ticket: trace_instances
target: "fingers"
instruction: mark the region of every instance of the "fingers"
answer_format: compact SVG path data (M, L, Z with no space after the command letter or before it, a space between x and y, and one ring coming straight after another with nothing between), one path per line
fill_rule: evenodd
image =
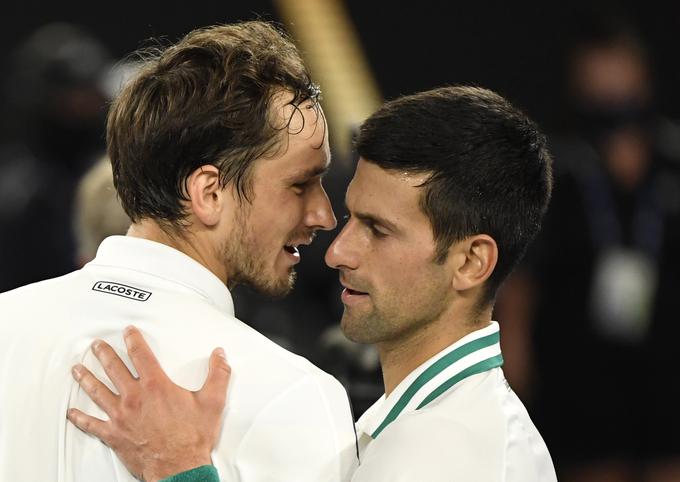
M101 340L95 340L92 345L92 351L100 362L106 373L120 393L125 393L129 388L131 383L136 381L124 363L109 344Z
M87 368L79 364L72 368L72 375L81 387L94 402L111 417L113 411L117 402L117 395L112 392L109 388L95 377Z
M221 412L225 405L227 389L231 374L231 368L228 364L222 348L217 348L212 353L209 362L209 370L207 378L201 390L197 393L197 397L210 403L212 407L215 411Z
M68 409L67 416L68 420L72 422L75 426L84 432L95 436L102 440L106 444L110 446L110 437L108 423L99 419L88 415L75 408Z
M140 378L148 378L146 377L161 379L167 377L154 354L146 342L141 333L136 327L128 326L123 333L129 356L138 373Z

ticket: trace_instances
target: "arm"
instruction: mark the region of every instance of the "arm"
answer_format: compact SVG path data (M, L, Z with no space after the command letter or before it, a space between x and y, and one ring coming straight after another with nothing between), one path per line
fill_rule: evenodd
M173 482L210 482L216 479L206 478L212 470L201 467L211 464L210 454L219 436L222 414L226 398L226 388L231 374L222 349L216 349L210 357L208 377L202 389L196 392L186 390L174 384L166 375L137 328L128 327L124 336L129 356L140 377L135 378L112 348L103 341L95 341L92 348L120 395L115 394L82 365L75 365L73 375L83 389L109 417L109 421L100 420L75 409L70 409L67 418L82 430L99 438L117 454L131 473L141 479L154 482L174 474ZM198 467L202 478L182 478L186 475L180 473Z

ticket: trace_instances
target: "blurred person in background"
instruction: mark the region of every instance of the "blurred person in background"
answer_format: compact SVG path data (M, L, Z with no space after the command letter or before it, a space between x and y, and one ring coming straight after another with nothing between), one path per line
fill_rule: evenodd
M125 235L131 223L130 219L121 205L114 186L112 169L109 157L104 157L88 170L78 183L75 202L74 224L78 262L81 267L95 258L98 247L105 238L115 235Z
M9 71L1 91L9 110L4 114L12 117L6 143L0 146L0 267L0 292L32 282L64 274L76 268L76 251L72 228L73 197L77 181L89 165L104 152L103 130L107 96L101 83L109 65L109 54L99 41L76 26L67 24L49 24L37 30L11 54Z
M680 312L680 184L677 159L680 131L660 115L655 103L649 58L636 34L625 23L610 17L583 22L568 57L568 89L572 128L565 135L552 138L556 167L556 181L552 204L541 236L527 263L507 284L497 306L499 314L509 320L514 333L506 339L510 380L536 409L537 423L553 452L560 480L567 482L667 482L680 480L680 416L680 384L677 380L674 355L680 330L677 320Z

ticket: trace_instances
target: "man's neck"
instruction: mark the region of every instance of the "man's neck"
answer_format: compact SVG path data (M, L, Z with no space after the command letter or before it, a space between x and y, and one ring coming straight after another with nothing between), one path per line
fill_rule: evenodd
M475 318L464 316L459 317L455 316L455 310L449 310L436 320L398 339L380 343L376 345L380 356L386 397L390 394L411 372L438 353L470 333L487 326L491 321L491 306Z
M164 244L173 248L187 255L208 269L227 285L228 282L226 268L220 261L215 249L208 241L188 230L184 232L183 236L171 234L164 230L153 220L145 219L131 225L127 233L127 236L140 238Z

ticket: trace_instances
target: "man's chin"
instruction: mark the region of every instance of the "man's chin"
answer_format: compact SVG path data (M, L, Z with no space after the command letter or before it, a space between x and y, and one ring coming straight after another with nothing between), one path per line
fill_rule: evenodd
M356 314L351 313L351 309L345 307L340 323L341 330L346 338L355 343L373 343L375 342L373 334L367 325L367 320L363 317L357 317Z
M287 277L281 277L273 279L265 280L262 279L249 282L250 287L262 294L278 300L290 294L294 286L297 275L295 271L291 269Z

